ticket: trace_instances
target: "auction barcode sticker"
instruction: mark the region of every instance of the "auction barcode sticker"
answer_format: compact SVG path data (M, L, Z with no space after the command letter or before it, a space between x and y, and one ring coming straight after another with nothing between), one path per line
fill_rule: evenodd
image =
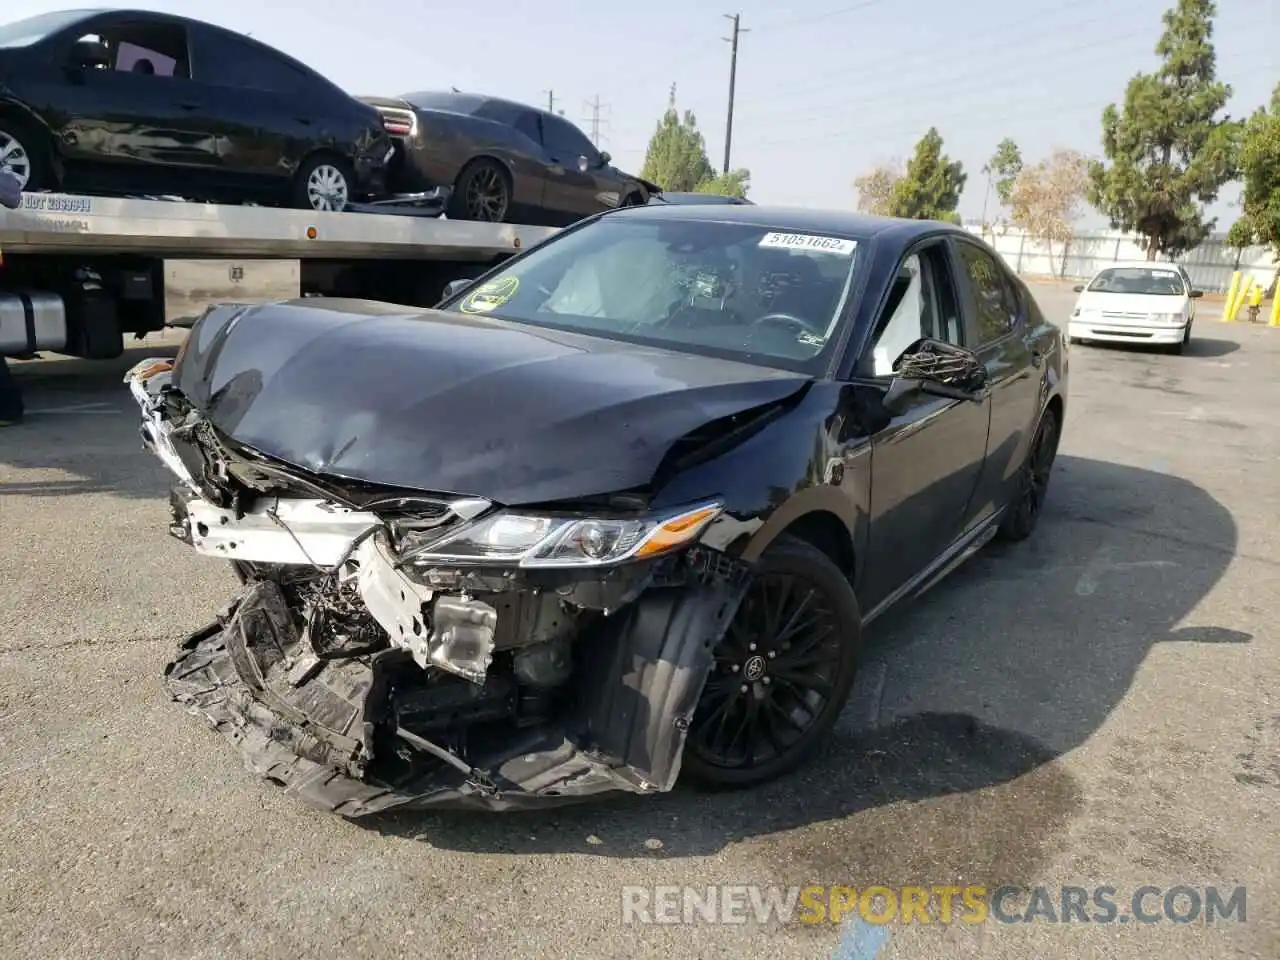
M765 235L757 245L762 248L776 248L801 250L828 253L843 256L851 256L858 245L855 240L828 236L771 232Z

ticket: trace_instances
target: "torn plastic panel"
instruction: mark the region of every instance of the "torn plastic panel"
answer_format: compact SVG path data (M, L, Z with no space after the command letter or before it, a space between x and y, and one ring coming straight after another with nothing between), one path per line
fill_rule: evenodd
M310 804L352 818L396 808L471 806L503 810L580 800L608 791L655 792L671 789L678 776L687 730L712 664L712 649L726 630L746 589L748 567L724 555L697 546L651 579L650 587L620 615L596 619L575 646L574 695L554 716L526 701L515 674L490 672L483 688L410 668L408 652L389 648L367 658L313 663L280 585L266 580L252 584L224 618L189 638L165 672L171 694L239 745L248 767ZM471 723L447 720L469 709ZM447 694L426 695L433 686Z
M201 553L233 561L245 588L226 616L187 642L166 673L172 694L241 744L249 766L319 805L352 816L396 806L462 802L498 809L579 798L610 790L668 791L678 777L685 738L718 644L745 591L748 567L700 544L701 535L722 507L705 501L650 515L640 506L579 505L547 513L508 510L485 499L401 490L311 473L258 453L223 436L166 381L167 369L149 368L129 383L144 412L144 438L181 481L171 493L171 533Z

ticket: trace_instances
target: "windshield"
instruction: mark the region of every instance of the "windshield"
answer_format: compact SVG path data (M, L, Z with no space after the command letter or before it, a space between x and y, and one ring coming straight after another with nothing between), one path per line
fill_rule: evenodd
M1182 277L1176 270L1157 267L1127 267L1104 270L1097 275L1087 288L1089 292L1121 293L1147 295L1184 295L1186 291Z
M604 218L547 242L445 306L447 310L474 314L813 373L825 348L833 339L855 260L857 241L852 238L776 232L756 225L685 220Z
M95 11L89 10L70 10L46 13L0 26L0 48L13 48L31 46L68 25L84 19Z

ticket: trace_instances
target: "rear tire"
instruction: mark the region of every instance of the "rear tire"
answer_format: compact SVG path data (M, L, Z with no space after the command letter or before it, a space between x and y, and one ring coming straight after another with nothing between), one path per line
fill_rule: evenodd
M300 168L293 184L290 201L291 206L298 209L339 212L345 209L352 196L354 177L351 166L347 161L333 155L317 154L306 159Z
M506 170L497 161L490 158L479 158L468 163L457 177L447 208L447 217L451 219L485 222L504 222L510 209L512 194L512 184Z
M861 636L861 617L854 591L841 569L824 553L805 541L785 536L772 543L759 562L745 598L714 654L716 659L688 732L682 767L690 781L711 788L746 788L777 778L802 764L829 734L847 700L856 673Z
M1041 513L1058 447L1060 428L1057 415L1052 408L1046 408L1039 423L1019 476L1017 489L1007 508L1007 512L998 529L1000 538L1012 542L1025 540L1033 533Z
M17 178L24 193L55 187L51 167L49 145L45 136L31 129L30 125L7 116L0 116L0 165L0 171L9 173Z

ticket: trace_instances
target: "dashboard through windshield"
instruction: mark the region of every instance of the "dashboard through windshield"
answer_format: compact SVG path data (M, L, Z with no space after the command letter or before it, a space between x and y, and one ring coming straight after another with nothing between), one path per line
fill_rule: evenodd
M549 241L445 305L444 310L487 316L812 373L828 345L834 341L856 259L859 241L850 237L779 231L751 224L693 220L650 220L605 217Z

